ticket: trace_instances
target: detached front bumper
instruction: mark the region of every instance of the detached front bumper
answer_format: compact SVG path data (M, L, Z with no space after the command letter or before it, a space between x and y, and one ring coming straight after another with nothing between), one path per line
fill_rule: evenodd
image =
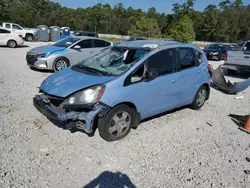
M92 110L85 112L87 111L74 111L66 112L62 109L61 108L59 109L52 105L47 98L42 95L36 95L33 99L33 103L37 110L40 112L49 119L67 123L72 122L82 122L75 126L79 129L83 130L88 133L91 133L93 130L93 124L95 119L97 115L102 115L108 111L110 109L106 105L102 104L99 103L93 106Z

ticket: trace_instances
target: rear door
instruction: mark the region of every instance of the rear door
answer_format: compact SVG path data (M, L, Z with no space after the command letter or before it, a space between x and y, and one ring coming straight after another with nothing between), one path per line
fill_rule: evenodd
M202 76L204 76L203 72L207 70L203 70L202 65L200 65L194 50L195 49L186 47L184 48L178 48L177 52L178 60L178 67L180 75L179 81L177 82L177 86L180 92L179 105L177 106L181 106L186 105L192 103L198 88L200 87L202 80Z
M91 56L92 56L91 49L93 49L93 40L91 39L84 39L86 40L82 40L78 42L70 49L69 48L69 53L71 61L71 64L75 64ZM74 46L79 46L82 48L78 49L74 49Z
M8 40L9 40L9 37L11 32L7 30L3 29L0 29L0 45L6 45Z

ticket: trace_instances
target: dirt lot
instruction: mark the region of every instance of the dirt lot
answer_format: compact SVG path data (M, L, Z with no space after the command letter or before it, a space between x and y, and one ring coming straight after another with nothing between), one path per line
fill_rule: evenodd
M30 48L40 45L39 43L26 43L29 47L11 49L0 47L0 173L0 187L31 187L42 188L49 187L53 188L60 187L94 187L98 185L102 187L165 187L250 187L250 164L246 158L250 156L250 135L240 131L237 126L227 115L231 113L239 115L245 115L250 113L250 88L243 92L244 100L236 100L234 96L224 94L212 88L210 99L200 111L194 111L188 108L184 108L157 118L149 120L141 124L137 130L132 130L125 140L109 143L100 138L98 132L92 138L81 132L72 133L57 127L49 121L33 107L32 98L38 91L37 87L50 73L31 70L26 64L25 57L26 53ZM243 80L238 78L229 78L233 81ZM220 62L213 62L214 67Z

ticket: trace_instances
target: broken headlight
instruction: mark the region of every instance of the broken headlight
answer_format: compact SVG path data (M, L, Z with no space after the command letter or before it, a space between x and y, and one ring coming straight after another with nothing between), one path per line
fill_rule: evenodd
M104 93L105 87L104 85L96 85L98 86L94 86L87 89L82 90L72 95L62 102L61 105L63 107L75 105L90 105L95 103L99 101Z

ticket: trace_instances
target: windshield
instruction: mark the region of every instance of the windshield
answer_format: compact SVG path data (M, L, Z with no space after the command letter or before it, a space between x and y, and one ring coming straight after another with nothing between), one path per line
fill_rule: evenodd
M219 49L223 48L223 45L217 44L212 44L207 47L210 49Z
M86 71L93 72L97 74L109 76L118 76L123 74L127 71L142 57L147 53L147 51L139 49L126 49L118 47L112 47L114 48L109 48L102 51L96 55L84 60L73 67L75 67L80 69L84 69Z
M80 40L81 39L75 38L66 38L62 39L54 43L52 46L62 47L66 47L65 48Z

